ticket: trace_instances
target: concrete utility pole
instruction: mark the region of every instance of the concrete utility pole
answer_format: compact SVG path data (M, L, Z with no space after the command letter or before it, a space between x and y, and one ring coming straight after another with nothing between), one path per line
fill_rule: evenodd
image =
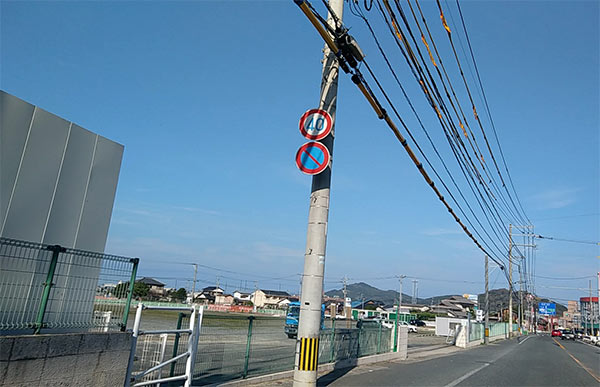
M326 169L322 173L313 176L311 192L303 275L299 321L293 382L295 387L316 385L317 373L319 338L321 323L321 309L323 290L324 269L330 196L331 167ZM328 112L333 121L331 134L321 141L328 149L332 157L334 141L338 82L338 62L335 55L326 43L324 53L319 108ZM336 18L342 22L344 0L329 0L330 11L327 21L332 28L336 29Z
M416 296L417 290L417 284L418 280L414 279L415 280L412 280L413 285L412 298L412 303L413 305L417 304L417 294Z
M192 294L192 304L194 303L195 299L196 282L197 278L197 271L198 265L194 263L195 264L191 264L194 266L194 278Z
M512 248L512 224L509 224L509 249L508 253L509 265L509 298L508 303L509 301L508 325L509 323L508 332L509 332L508 337L511 338L512 336L512 288Z
M415 302L416 300L415 304L418 304L418 280L416 280L416 288L415 297L416 299Z
M398 309L398 313L400 313L402 301L403 294L402 296L403 288L403 279L407 277L404 275L400 275L399 278L399 290Z
M523 274L521 269L523 265L523 257L521 260L521 264L518 268L519 272L519 285L520 283L519 292L519 310L518 308L519 316L519 334L523 333L522 332L523 326L523 294L522 290L523 284Z
M347 290L347 278L346 275L343 279L343 287L344 309L344 318L347 318L346 308Z
M255 313L257 312L256 299L258 287L257 285L257 281L254 281L255 284L254 289L254 295L252 296L253 308L253 312Z
M484 335L484 343L489 345L489 287L488 272L488 268L489 264L488 263L489 259L487 255L485 257L485 312Z
M399 282L399 288L398 305L396 310L396 314L394 336L394 352L398 351L397 350L397 349L398 327L400 319L400 315L402 299L403 283L402 284L403 279L407 276L402 275L398 276Z
M590 335L593 335L594 331L593 326L593 311L592 292L592 282L593 281L589 280L589 294L588 321L590 324Z
M351 328L351 305L350 303L347 307L346 302L346 301L348 297L347 290L347 281L348 279L346 275L343 279L343 283L344 285L343 289L344 301L343 306L344 318L346 322L346 328L349 329Z

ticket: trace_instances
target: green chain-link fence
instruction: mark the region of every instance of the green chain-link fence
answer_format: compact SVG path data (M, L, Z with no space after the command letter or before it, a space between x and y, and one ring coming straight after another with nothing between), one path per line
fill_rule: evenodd
M4 238L0 238L0 334L13 334L51 332L63 332L87 330L104 331L122 329L126 326L138 259L105 254Z
M285 319L258 315L249 316L241 314L205 313L202 324L194 373L194 385L221 383L229 380L238 379L293 369L295 357L296 340L288 338L284 331ZM334 362L392 351L392 329L377 325L357 328L356 321L331 320L327 319L321 332L319 343L319 364ZM141 370L158 364L160 352L165 354L165 360L185 352L187 344L187 334L181 334L179 338L171 334L166 341L157 337L152 338L148 336L139 342L136 354L135 370ZM161 325L162 329L185 327L189 324L188 315L171 312L168 318L166 314L153 316L149 310L147 321L160 320L169 323ZM181 375L185 367L185 360L166 367L162 372L162 377ZM158 326L148 326L148 329L154 329Z

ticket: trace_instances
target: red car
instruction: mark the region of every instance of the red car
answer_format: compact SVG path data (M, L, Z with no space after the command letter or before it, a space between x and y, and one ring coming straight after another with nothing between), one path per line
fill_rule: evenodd
M551 335L553 337L558 337L562 336L562 333L558 330L552 330Z

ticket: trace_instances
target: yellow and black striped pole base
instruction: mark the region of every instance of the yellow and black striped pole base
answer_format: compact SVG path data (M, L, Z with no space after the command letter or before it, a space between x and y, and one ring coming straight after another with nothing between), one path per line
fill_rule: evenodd
M304 337L299 339L300 343L300 350L299 355L298 370L303 371L316 371L318 362L319 338L308 338Z

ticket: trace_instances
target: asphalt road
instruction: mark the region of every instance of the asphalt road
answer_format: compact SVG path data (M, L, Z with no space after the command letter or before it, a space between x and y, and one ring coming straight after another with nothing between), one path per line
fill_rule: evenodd
M460 386L600 386L600 347L593 347L579 342L555 340L548 336L530 336L519 341L515 339L503 341L467 350L462 350L443 357L417 362L389 362L357 367L351 370L340 370L321 377L318 385L349 386L445 386L449 387Z

